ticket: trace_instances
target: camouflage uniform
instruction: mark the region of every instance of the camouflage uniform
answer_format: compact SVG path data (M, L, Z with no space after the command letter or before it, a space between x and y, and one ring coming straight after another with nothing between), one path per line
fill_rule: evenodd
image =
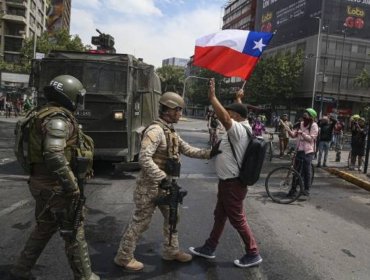
M96 280L101 279L91 271L91 265L82 220L77 229L76 238L71 238L71 235L62 234L63 230L72 232L74 228L75 209L79 196L77 181L72 170L74 159L77 155L89 157L92 166L93 141L81 131L75 118L70 111L55 103L49 103L38 109L37 113L30 120L28 137L28 157L30 173L29 184L30 191L36 202L35 216L37 223L33 229L20 256L11 271L12 275L18 279L29 279L31 275L31 270L52 236L59 230L65 242L65 250L75 280ZM89 149L85 150L87 143L84 139L90 141ZM90 154L86 156L85 152Z
M210 150L206 149L199 149L191 146L180 138L174 130L172 125L168 124L163 119L158 119L159 124L154 123L148 127L144 134L141 144L141 148L139 157L139 161L142 168L137 180L137 184L134 193L135 210L121 240L116 258L122 261L128 261L134 258L134 253L137 241L143 232L148 229L151 219L157 207L153 201L159 196L164 195L164 191L159 188L160 181L167 177L165 171L165 163L169 155L178 159L181 154L194 158L210 159ZM168 220L169 214L169 210L168 206L158 206L164 218L163 231L164 238L163 247L163 256L170 256L176 254L179 250L178 233L173 233L172 238L171 247L169 244L169 238L170 234Z

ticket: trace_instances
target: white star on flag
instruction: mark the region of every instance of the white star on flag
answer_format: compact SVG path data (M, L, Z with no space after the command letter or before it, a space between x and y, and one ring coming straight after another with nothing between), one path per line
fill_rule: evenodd
M253 48L254 49L259 49L260 52L262 52L263 47L267 45L263 44L262 38L258 41L254 41L255 45Z

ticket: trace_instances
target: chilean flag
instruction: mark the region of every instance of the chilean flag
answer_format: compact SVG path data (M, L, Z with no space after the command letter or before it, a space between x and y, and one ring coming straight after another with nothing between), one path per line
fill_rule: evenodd
M195 52L193 64L196 66L203 67L228 77L239 77L245 80L249 78L263 51L270 41L273 35L272 33L260 32L254 32L246 30L239 30L227 29L200 38L196 40L195 48Z

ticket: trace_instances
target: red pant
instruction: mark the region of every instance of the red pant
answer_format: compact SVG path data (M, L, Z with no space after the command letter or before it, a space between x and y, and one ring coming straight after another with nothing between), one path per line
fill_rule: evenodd
M246 252L252 254L257 254L258 252L257 244L252 232L247 222L247 220L243 205L243 200L245 199L247 192L247 188L242 185L238 179L231 179L233 180L224 181L220 180L218 186L217 204L214 213L214 225L209 238L206 242L208 246L215 249L218 244L224 228L227 218L228 218L232 226L237 230L245 245Z

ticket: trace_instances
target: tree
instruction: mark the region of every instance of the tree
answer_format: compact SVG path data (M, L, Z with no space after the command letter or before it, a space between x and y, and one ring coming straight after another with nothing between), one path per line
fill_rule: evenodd
M185 77L184 68L182 67L169 65L165 65L165 66L156 69L156 73L157 73L161 81L161 87L163 92L170 91L176 92L177 93L182 94L183 85Z
M285 102L289 104L291 99L297 91L301 83L303 68L303 54L302 50L300 50L293 54L289 52L283 54L280 53L272 57L261 59L257 65L252 75L246 84L246 90L248 98L248 102L255 103L262 103L281 104Z
M360 74L355 78L355 85L356 85L360 87L366 88L370 88L370 75L366 69L364 68Z

